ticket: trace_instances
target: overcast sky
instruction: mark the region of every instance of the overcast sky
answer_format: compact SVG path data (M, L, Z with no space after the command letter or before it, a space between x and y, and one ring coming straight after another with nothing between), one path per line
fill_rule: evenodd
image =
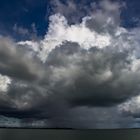
M34 127L57 128L91 129L114 128L140 128L140 39L140 2L136 0L131 1L127 0L112 1L106 0L99 1L95 0L66 0L49 0L51 1L44 0L40 1L36 0L25 0L17 1L3 0L0 5L0 126L21 127Z

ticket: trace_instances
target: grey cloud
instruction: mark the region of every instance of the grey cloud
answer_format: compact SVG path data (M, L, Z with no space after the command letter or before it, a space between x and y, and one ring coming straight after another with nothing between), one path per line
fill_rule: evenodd
M9 77L17 78L25 80L35 80L38 76L38 79L40 75L41 76L42 69L40 64L39 63L38 59L36 63L32 58L29 58L27 51L23 51L25 50L19 47L11 40L7 38L0 38L0 73L4 75L11 76Z
M26 39L35 40L36 40L40 37L37 37L37 31L35 23L32 23L30 29L29 29L19 26L16 24L13 26L13 30L15 34L24 38Z
M98 6L99 8L96 7L96 9L99 9L94 11L93 12L90 18L86 22L87 27L92 30L97 31L95 32L102 33L109 32L111 34L115 33L117 28L118 27L119 27L121 22L120 15L121 14L120 11L121 11L120 9L124 7L124 4L122 3L118 3L112 2L108 0L103 0L105 1L101 1Z
M114 106L121 103L138 94L140 81L138 72L134 72L128 69L130 64L131 64L131 60L129 60L129 53L127 52L111 51L107 48L101 50L95 47L94 47L89 50L84 50L76 43L69 42L65 42L62 46L58 47L51 52L45 64L46 66L44 75L39 79L32 83L28 80L24 81L18 79L13 81L6 96L3 96L2 100L9 101L10 104L6 105L7 109L3 110L5 106L1 107L1 114L8 116L11 116L19 118L47 118L51 119L58 114L60 114L60 118L68 115L66 111L73 107L80 106L107 107ZM56 120L53 121L57 121L57 117Z
M51 3L52 11L52 13L59 13L63 15L67 18L69 23L71 24L72 23L79 23L81 19L85 16L86 16L92 12L92 8L93 9L95 5L94 1L90 1L90 2L88 1L80 0L80 3L78 0L77 2L73 0L71 0L63 2L60 0L53 0L49 3ZM88 4L89 3L91 4Z
M15 24L13 28L14 31L19 34L24 36L29 34L29 33L28 29L21 27L17 27L17 24Z
M128 67L131 62L129 59L127 52L112 52L104 50L97 49L97 48L89 50L90 51L83 50L76 44L68 42L61 46L62 47L57 48L53 51L48 58L48 62L52 68L52 72L49 83L51 83L49 88L53 90L54 96L59 96L65 100L67 100L70 104L75 105L107 106L111 106L120 103L137 94L139 90L139 85L140 79L136 77L140 74L130 71Z
M62 42L62 44L54 49L49 54L45 63L42 63L31 50L27 49L27 47L19 46L9 39L4 38L0 38L0 73L10 77L12 81L8 91L0 96L0 114L8 117L12 117L22 119L25 124L33 119L37 121L42 120L47 123L49 122L49 127L70 127L77 128L81 127L86 128L99 128L105 126L110 122L111 122L110 128L115 127L127 126L127 122L132 121L129 117L125 120L117 109L117 105L122 103L139 94L140 86L139 70L132 70L131 67L133 61L130 57L134 55L132 50L125 50L121 51L117 48L122 47L119 43L115 47L107 46L99 49L98 46L94 46L90 49L84 49L78 44L74 42ZM111 5L110 8L106 2L100 4L101 9L93 15L91 17L86 23L90 30L94 30L100 34L101 33L107 32L112 35L112 33L119 25L119 5ZM75 23L72 11L77 9L72 1L64 4L57 0L56 7L57 5L60 9L56 9L57 13L61 8L62 14L66 9L66 5L69 12L64 13L66 17L72 14L72 19ZM107 18L109 16L113 22L108 23ZM122 41L123 43L123 38L128 36L122 36ZM104 111L106 116L103 119ZM82 16L82 13L77 13ZM111 117L114 118L110 121ZM117 37L112 39L118 39Z
M81 106L73 108L72 108L66 111L68 113L59 114L55 115L54 113L51 119L49 121L51 125L49 126L52 128L63 128L88 129L102 129L127 128L131 128L136 127L137 124L138 126L138 121L135 120L135 119L128 116L126 117L122 116L122 114L118 111L117 107L94 107Z
M97 18L101 18L97 20L100 21L106 20L110 17L111 18L113 18L114 22L113 21L112 26L118 24L120 21L120 12L123 7L125 7L125 3L121 2L120 3L116 2L112 2L111 0L96 1L86 0L88 1L83 0L77 1L71 0L67 1L57 0L53 0L49 3L51 3L52 13L59 13L65 16L70 24L73 23L79 23L83 17L88 16L93 16L95 14L96 17L98 10L100 10L102 16L101 16ZM96 20L95 18L94 23L92 20L93 25L92 23L93 27L95 23L96 26ZM90 25L90 24L88 25L89 27ZM105 24L104 22L103 24Z

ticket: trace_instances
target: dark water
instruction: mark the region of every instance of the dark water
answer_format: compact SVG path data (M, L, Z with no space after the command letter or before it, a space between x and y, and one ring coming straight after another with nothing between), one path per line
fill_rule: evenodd
M136 129L118 130L73 130L55 129L0 129L0 140L140 140L140 129Z

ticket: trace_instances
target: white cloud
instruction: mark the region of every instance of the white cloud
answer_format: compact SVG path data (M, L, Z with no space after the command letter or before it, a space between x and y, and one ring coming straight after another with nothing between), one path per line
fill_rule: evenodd
M48 19L50 19L48 31L44 37L44 39L39 41L22 41L17 43L24 46L28 46L31 49L38 54L39 58L44 62L45 62L50 52L57 47L61 46L64 42L68 41L71 42L75 42L79 44L81 48L88 50L89 49L96 46L100 49L102 49L108 46L119 51L123 51L137 46L136 42L137 42L133 35L132 34L132 30L131 32L124 28L120 26L120 7L121 7L119 3L113 3L107 0L100 2L99 4L101 9L96 8L95 6L96 10L89 16L87 16L83 17L82 22L69 25L67 19L62 14L58 13L57 13L53 15Z
M82 23L81 24L73 25L68 25L66 20L65 17L59 14L57 14L50 17L50 24L48 32L44 38L45 39L40 42L38 42L38 46L36 42L28 41L23 42L23 41L18 43L18 44L23 45L29 45L34 51L38 50L36 48L40 46L41 50L41 52L38 48L40 58L44 61L45 61L48 55L56 46L60 46L61 45L66 41L75 42L79 44L82 48L87 49L88 49L94 46L99 46L97 47L102 48L111 44L111 38L109 34L99 34L94 31L91 31L87 26L86 28L85 22L86 18L84 18Z
M140 115L140 95L137 95L139 96L134 97L122 104L118 106L119 110L123 113L127 115L134 116L134 117L137 116L139 117Z
M11 83L11 79L9 77L5 76L4 76L0 74L0 92L7 92L9 84Z

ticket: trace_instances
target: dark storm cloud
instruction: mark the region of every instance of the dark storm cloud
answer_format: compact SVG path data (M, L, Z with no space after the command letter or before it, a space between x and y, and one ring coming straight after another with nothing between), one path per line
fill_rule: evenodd
M135 45L137 44L130 35L128 31L120 26L120 5L116 3L108 3L108 1L104 1L99 4L100 8L96 9L98 5L91 3L89 10L86 5L83 7L80 2L75 5L74 1L64 2L54 0L52 3L54 4L54 11L62 14L66 17L69 17L70 22L79 23L79 17L82 17L89 12L90 18L85 19L81 24L76 24L69 26L65 18L58 14L51 17L52 19L50 30L43 40L34 42L35 40L16 43L10 39L2 37L0 39L0 74L3 76L7 76L12 79L6 92L0 92L0 114L8 117L12 117L21 119L26 123L32 120L40 120L49 121L51 127L70 127L77 128L81 127L88 128L99 128L107 125L107 123L111 122L110 127L119 127L123 125L126 126L130 119L129 117L124 121L121 117L119 110L117 110L118 105L128 101L139 94L140 86L139 70L140 64L139 60L134 53L138 50L133 50ZM28 30L23 30L16 27L15 30L24 34L28 34ZM90 8L95 6L96 12L90 13ZM94 46L92 42L88 37L94 38L96 46ZM79 12L73 15L77 8ZM47 58L42 63L41 58ZM71 37L78 34L76 39ZM56 26L57 30L51 30ZM86 1L81 1L83 5ZM55 21L59 23L54 24Z
M51 124L52 127L56 127L61 128L63 125L65 129L66 128L73 128L80 129L78 128L85 129L91 129L95 128L99 129L103 128L101 129L122 128L130 128L134 122L132 118L128 117L123 118L121 117L121 113L114 107L107 108L105 107L91 107L81 106L79 107L72 108L68 111L67 116L65 116L55 117L50 120Z
M30 83L30 78L25 81L22 81L22 78L17 75L14 77L17 79L12 82L6 95L1 96L1 100L9 103L4 105L2 105L0 111L2 115L9 116L20 118L46 118L44 117L53 118L55 115L60 114L65 116L64 113L69 107L76 106L84 105L89 106L112 106L120 103L136 95L139 88L139 84L140 80L137 73L130 72L123 70L128 70L128 66L130 63L127 52L122 53L120 52L112 52L106 49L102 50L98 49L95 47L89 50L85 50L80 47L77 43L66 42L62 46L55 49L50 53L46 62L46 66L44 71L46 71L42 77L34 82ZM15 59L12 57L10 57L12 64L15 63ZM22 61L18 61L21 65L25 65ZM5 74L11 73L11 71ZM8 109L2 109L6 107ZM11 67L14 65L10 65Z
M7 38L0 38L0 72L1 74L16 78L26 80L34 80L39 76L39 72L41 73L42 70L39 71L41 65L37 64L32 58L29 58L29 57L26 51L25 51L21 48L17 48L17 45L11 40Z
M127 52L111 52L106 50L100 50L95 47L87 51L81 49L77 44L68 42L61 46L62 47L57 48L49 55L47 63L49 63L52 68L52 73L50 79L50 86L53 91L55 96L59 96L58 97L68 101L71 105L80 105L103 106L111 106L122 102L132 96L136 95L139 90L139 85L140 79L137 77L139 73L132 72L128 70L129 63L132 62L129 60Z
M1 66L0 71L5 68L6 72L4 70L3 74L10 76L15 80L11 84L7 93L1 96L1 102L4 102L0 110L1 114L8 116L12 116L18 118L52 118L56 115L59 114L63 116L67 115L67 109L76 106L84 106L102 107L113 106L123 102L134 96L138 94L140 80L139 76L139 72L133 72L130 68L132 61L129 57L131 54L131 52L127 51L122 52L110 49L111 46L101 49L94 47L88 50L81 48L77 43L67 42L63 43L60 47L55 48L49 55L47 60L45 64L41 64L33 61L33 59L23 55L23 49L19 50L12 45L8 40L2 39L1 44ZM43 69L41 71L35 66L39 66ZM30 80L34 80L34 78L36 79L34 82L30 83ZM20 71L18 73L12 74L16 71ZM26 68L24 72L23 70L24 66ZM42 72L40 78L38 75ZM32 73L34 74L32 78Z

